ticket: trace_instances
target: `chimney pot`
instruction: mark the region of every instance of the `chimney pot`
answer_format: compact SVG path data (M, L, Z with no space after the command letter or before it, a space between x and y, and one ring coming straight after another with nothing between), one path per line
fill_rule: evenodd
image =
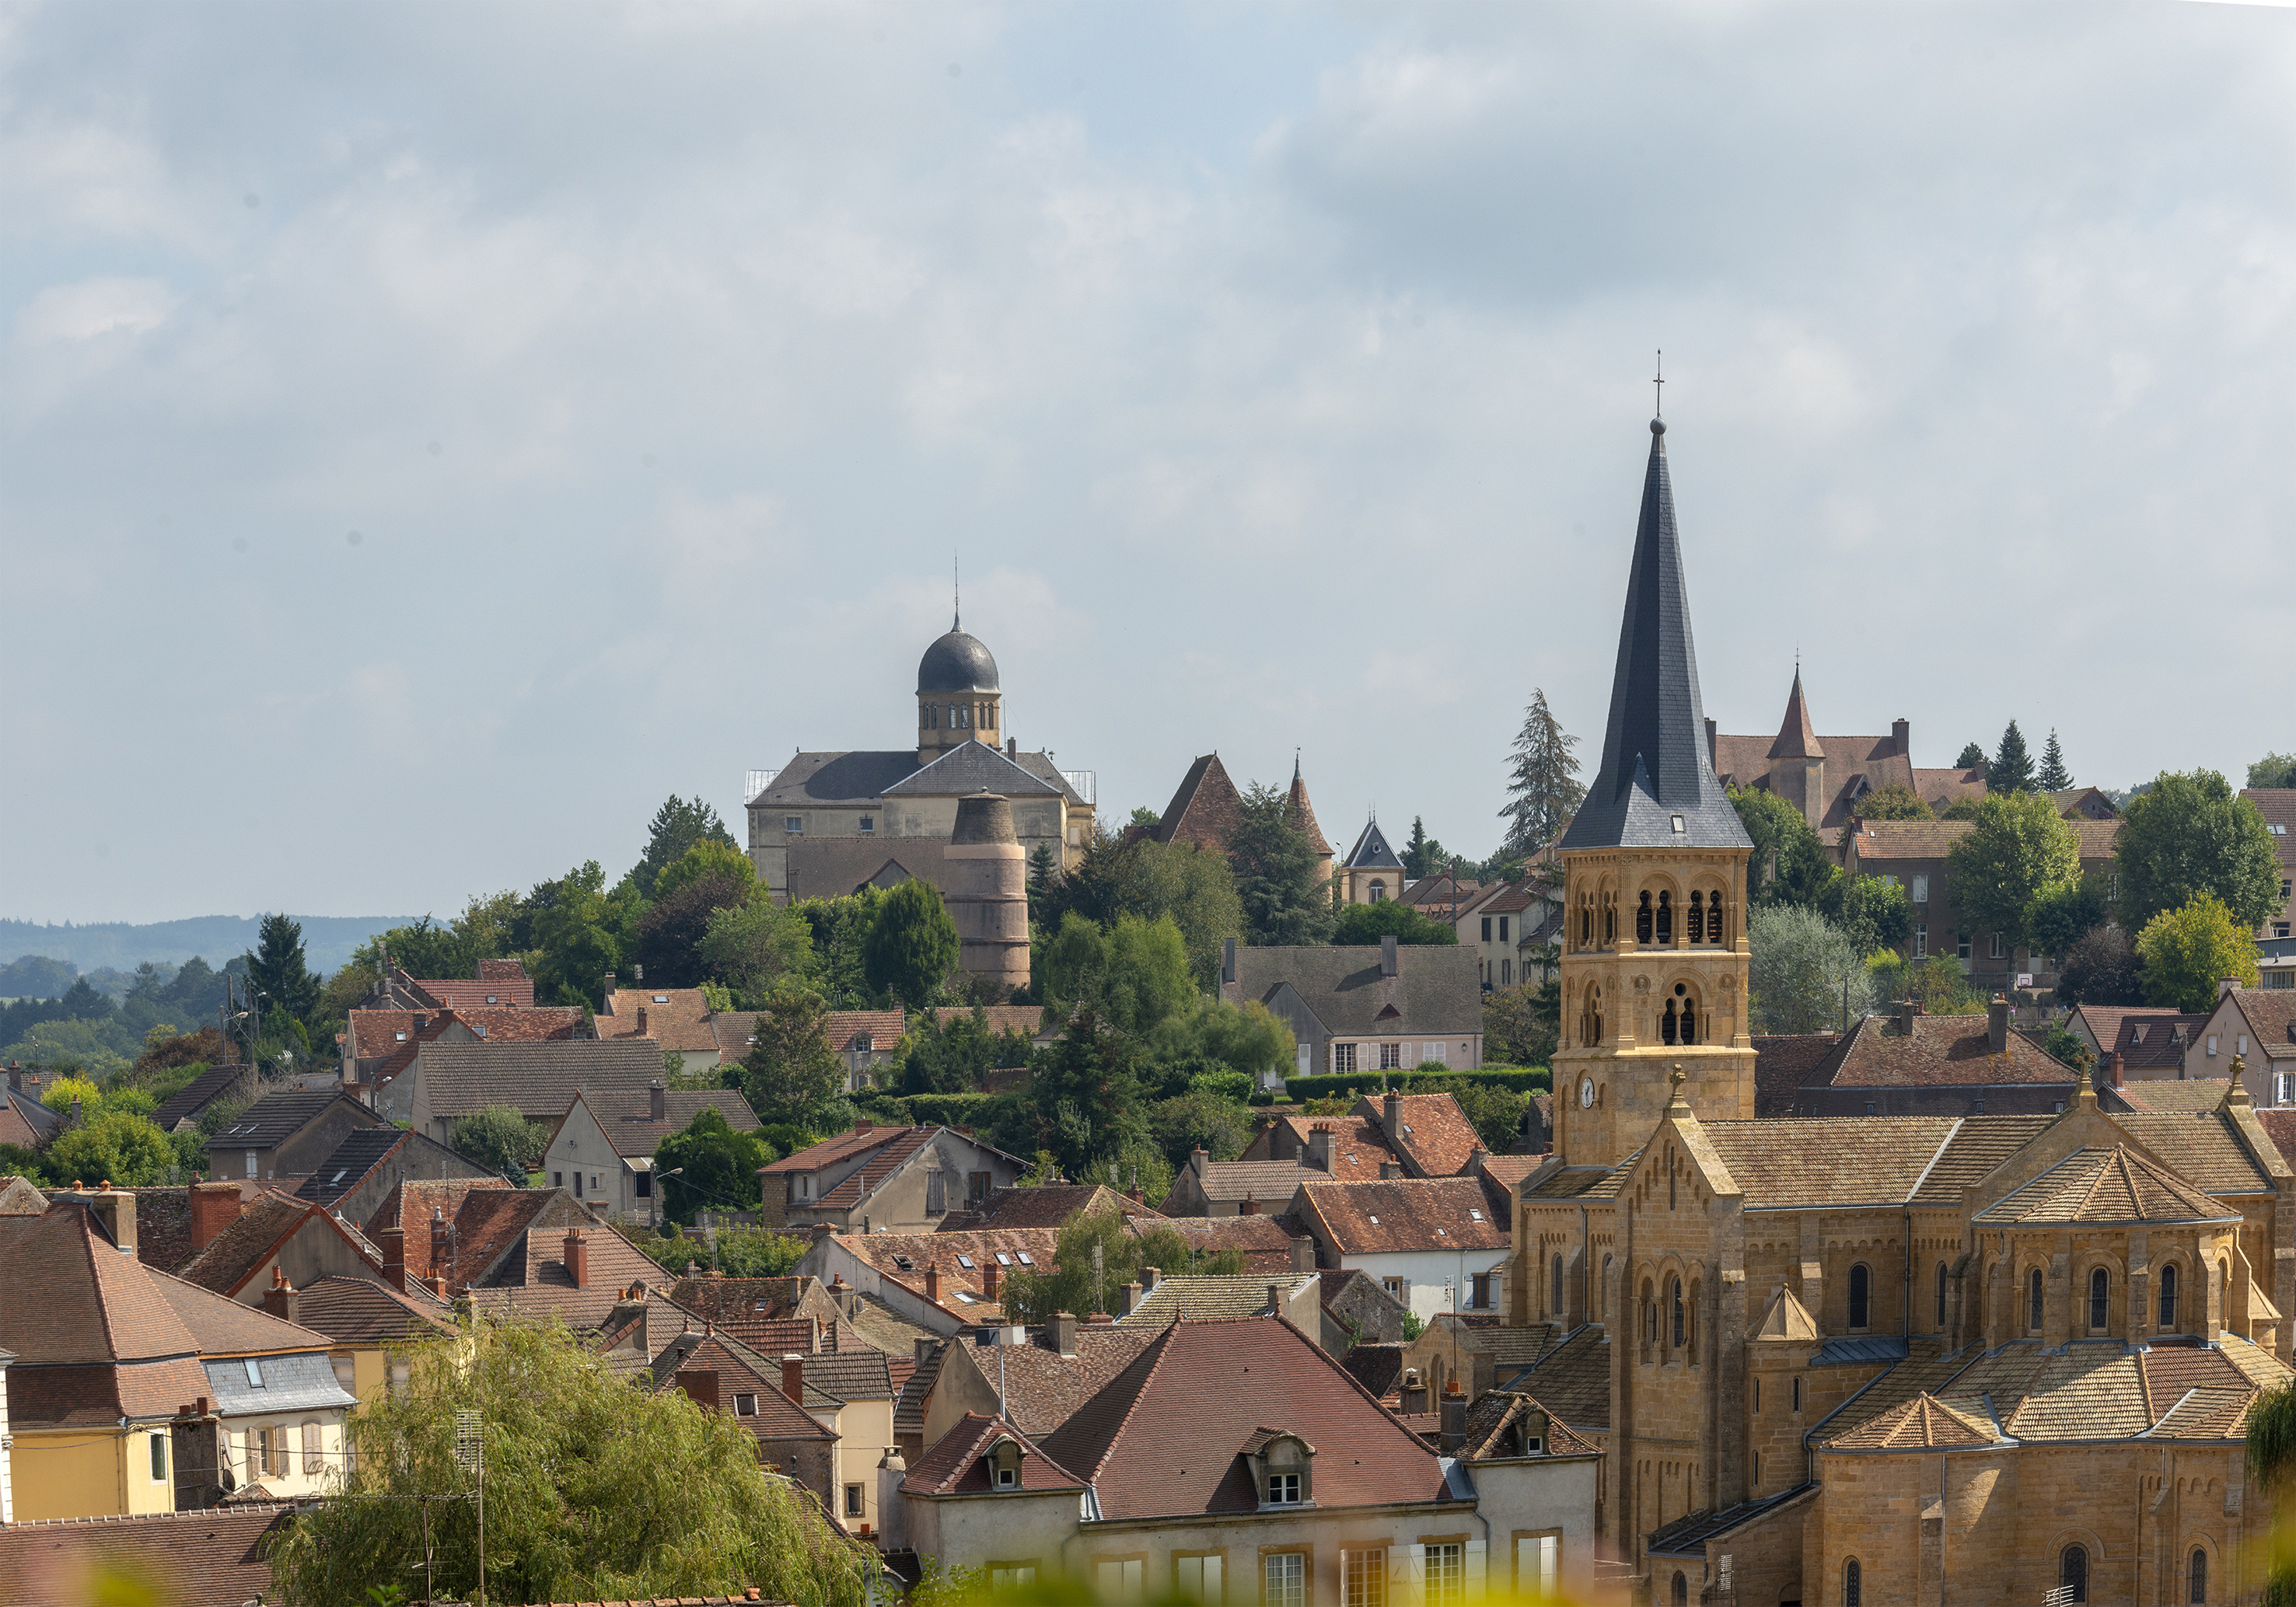
M990 1303L1000 1303L1001 1269L991 1252L984 1256L981 1267L983 1298Z
M290 1285L282 1268L275 1267L272 1287L263 1292L261 1304L267 1314L291 1324L298 1324L299 1316L299 1293Z
M783 1395L794 1404L802 1407L804 1403L803 1362L801 1356L791 1354L782 1357L782 1385Z
M570 1276L577 1288L587 1287L588 1263L586 1238L579 1230L569 1230L563 1239L563 1258Z
M1258 1214L1259 1210L1258 1203L1255 1200L1248 1198L1239 1203L1236 1213L1240 1216L1250 1216Z
M1996 1055L2005 1054L2010 1009L2005 995L1997 994L1988 1005L1988 1052Z

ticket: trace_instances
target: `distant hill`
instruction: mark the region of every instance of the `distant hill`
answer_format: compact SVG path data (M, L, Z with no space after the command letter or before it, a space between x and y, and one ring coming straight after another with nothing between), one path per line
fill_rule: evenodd
M0 963L35 955L70 963L84 972L108 966L130 972L143 960L179 964L197 954L218 971L226 960L255 947L260 916L214 915L146 924L119 922L54 925L0 919ZM379 932L412 922L414 916L335 917L294 916L302 925L308 963L329 973L346 963L353 949Z

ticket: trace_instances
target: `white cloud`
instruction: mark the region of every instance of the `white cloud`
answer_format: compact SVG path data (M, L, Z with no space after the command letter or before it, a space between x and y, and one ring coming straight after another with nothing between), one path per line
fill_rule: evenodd
M161 280L107 275L47 288L33 297L16 317L18 338L29 342L83 342L116 335L139 335L160 327L181 303L181 298Z

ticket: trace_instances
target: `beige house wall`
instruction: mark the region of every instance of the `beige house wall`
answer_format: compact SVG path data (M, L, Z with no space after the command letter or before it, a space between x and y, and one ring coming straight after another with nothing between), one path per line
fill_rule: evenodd
M749 852L759 878L774 893L787 896L787 849L791 837L784 822L792 816L803 821L802 836L872 836L888 840L887 857L898 856L895 840L927 838L946 841L954 832L957 798L895 798L867 804L806 805L769 808L758 804L749 808ZM1095 812L1091 806L1070 802L1065 795L1019 797L1011 799L1015 835L1025 853L1044 846L1053 850L1063 870L1076 865L1091 838ZM867 832L862 828L865 816L873 823Z
M576 1104L559 1128L544 1157L541 1168L546 1186L575 1189L577 1175L581 1180L578 1196L586 1205L603 1198L610 1212L619 1215L649 1214L655 1201L639 1199L636 1193L636 1168L617 1152L586 1103Z

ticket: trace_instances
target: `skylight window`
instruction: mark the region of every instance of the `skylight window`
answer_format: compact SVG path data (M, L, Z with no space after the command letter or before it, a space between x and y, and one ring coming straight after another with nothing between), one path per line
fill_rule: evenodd
M248 1357L242 1361L248 1383L252 1388L262 1388L266 1387L259 1362L257 1358Z
M406 1031L399 1030L395 1033L395 1041L405 1042L407 1037Z
M1013 1264L1012 1257L1005 1252L1000 1250L995 1252L996 1259L1001 1267L1010 1267Z
M1372 1215L1367 1218L1372 1225L1378 1225L1380 1218L1375 1215Z
M1447 1236L1447 1230L1443 1227L1439 1226L1434 1230L1436 1234L1439 1236Z
M489 1005L496 1005L498 1002L498 995L488 995L484 996L486 1004Z
M972 1259L968 1255L960 1253L957 1259L961 1267L969 1270L975 1269L975 1264Z
M904 1254L896 1254L893 1259L897 1267L905 1271L914 1271L914 1264L910 1257Z
M1482 1212L1479 1209L1470 1208L1470 1213L1472 1219L1480 1222L1484 1220Z
M1035 1265L1029 1253L1026 1251L1021 1251L1018 1255L1018 1259L1021 1264L1025 1267L1031 1267Z
M979 1303L976 1297L962 1289L955 1291L955 1298L959 1302L967 1304Z

